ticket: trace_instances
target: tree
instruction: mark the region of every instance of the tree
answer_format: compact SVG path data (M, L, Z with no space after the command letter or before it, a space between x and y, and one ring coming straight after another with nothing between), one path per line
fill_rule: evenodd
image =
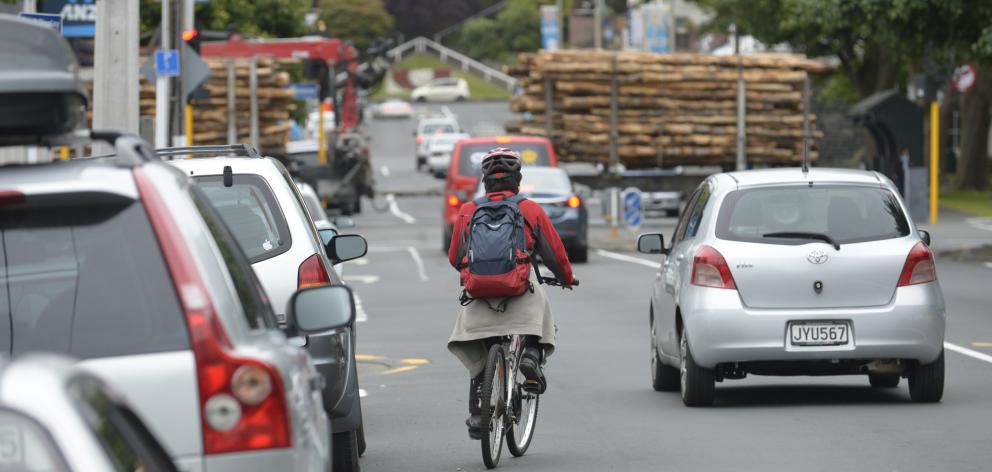
M508 0L506 6L493 18L477 18L467 21L459 35L458 44L466 54L476 59L506 62L513 59L513 53L537 51L541 47L539 0Z
M695 0L715 11L716 18L711 27L723 30L734 23L743 34L750 34L766 44L788 44L794 49L812 56L835 56L840 60L842 72L860 98L905 84L911 73L946 74L956 63L973 62L979 66L979 81L973 91L962 95L962 148L957 184L965 187L984 188L988 185L987 144L992 98L992 3L968 0Z
M226 31L231 28L248 36L265 37L296 37L305 33L304 15L310 8L311 0L212 0L206 3L196 3L196 20L205 30ZM160 25L161 0L140 0L141 31L147 32L156 30Z
M448 27L458 24L477 12L498 2L500 0L386 0L386 8L395 19L396 29L408 39L420 36L430 37Z
M333 37L352 41L359 50L363 50L378 36L387 36L393 32L394 19L385 9L381 0L364 0L360 1L348 0L322 0L320 4L320 18L326 26L329 34Z

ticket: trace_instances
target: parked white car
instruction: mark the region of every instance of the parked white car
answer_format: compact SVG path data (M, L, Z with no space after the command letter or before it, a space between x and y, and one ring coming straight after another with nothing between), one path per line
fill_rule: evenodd
M471 96L467 81L461 78L438 78L425 85L415 88L411 94L411 99L418 102L437 101L464 101L470 98Z

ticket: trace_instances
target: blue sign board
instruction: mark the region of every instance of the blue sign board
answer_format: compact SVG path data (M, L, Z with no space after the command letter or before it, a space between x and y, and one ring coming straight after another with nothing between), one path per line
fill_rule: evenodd
M63 26L62 17L59 15L46 14L30 13L20 13L19 16L26 19L38 22L50 27L55 30L60 34L62 34Z
M59 15L63 22L62 34L66 37L85 37L90 38L95 36L96 6L96 0L42 0L40 9L43 13Z
M624 218L625 222L628 227L636 228L640 226L642 222L641 199L641 191L633 186L624 190L622 196L623 200Z
M541 27L542 49L550 51L554 51L559 49L559 34L560 30L559 17L559 11L556 5L543 5L540 10L541 14Z
M650 4L642 6L642 13L643 15L642 24L645 46L648 51L658 53L666 53L670 51L669 36L669 24L671 17L667 10L661 4Z
M294 92L294 99L300 100L313 99L318 99L318 86L314 83L292 83L287 86L287 88L291 88Z
M158 76L164 76L166 77L179 75L179 54L178 50L155 50L155 71Z

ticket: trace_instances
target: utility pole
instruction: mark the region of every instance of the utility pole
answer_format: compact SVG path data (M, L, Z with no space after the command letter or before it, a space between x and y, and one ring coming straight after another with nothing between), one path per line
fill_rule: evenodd
M733 24L734 33L735 53L737 57L737 67L738 71L737 88L737 129L736 170L741 171L746 170L747 163L746 160L746 92L743 74L742 58L740 52L740 34L737 26ZM807 113L806 109L803 113Z
M171 89L170 77L159 75L156 79L156 108L155 131L155 148L163 148L169 146L169 127L170 117L169 112L170 106L169 101ZM161 11L160 42L159 47L162 51L170 49L171 42L170 13L171 8L170 4L170 0L161 0Z
M565 49L563 39L564 41L564 19L566 16L564 10L564 0L556 0L556 5L558 13L558 28L557 37L558 41L559 49Z
M193 145L193 124L192 107L188 102L188 94L192 91L187 89L188 84L184 84L179 88L182 92L180 99L184 107L183 112L184 121L183 132L185 139L184 144L188 146ZM195 18L194 0L183 0L182 15L182 29L183 33L193 31L195 27L194 16ZM180 45L181 50L185 52L185 43ZM180 35L185 41L185 35ZM180 74L180 80L184 77ZM181 64L185 65L182 61Z
M138 88L139 56L138 52L139 38L139 2L132 0L101 0L97 3L97 12L95 40L93 110L93 128L116 130L135 134L139 133L139 99Z
M602 49L602 13L604 0L595 0L594 7L594 49Z

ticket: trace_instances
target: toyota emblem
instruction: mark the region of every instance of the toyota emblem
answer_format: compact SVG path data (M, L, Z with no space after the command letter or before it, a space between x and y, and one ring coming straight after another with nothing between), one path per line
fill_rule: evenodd
M814 250L808 254L807 259L810 263L817 264L822 264L826 262L828 258L828 256L824 251L820 250Z

